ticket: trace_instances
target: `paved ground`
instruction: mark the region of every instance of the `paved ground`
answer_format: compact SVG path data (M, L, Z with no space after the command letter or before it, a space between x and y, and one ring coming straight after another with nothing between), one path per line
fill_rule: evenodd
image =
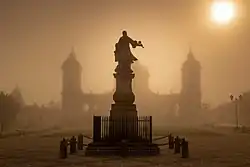
M86 166L97 167L121 167L119 166L128 167L150 167L154 166L163 167L180 167L184 166L189 167L250 167L250 134L230 133L216 133L183 133L188 138L190 145L190 159L182 159L180 155L175 155L172 150L170 150L166 147L162 147L162 152L159 156L147 158L129 158L123 159L118 157L106 158L96 158L84 157L84 152L80 151L75 155L69 155L68 159L63 160L59 159L59 144L62 134L43 136L45 135L36 136L32 135L20 137L12 137L0 139L0 167L55 167L82 167Z

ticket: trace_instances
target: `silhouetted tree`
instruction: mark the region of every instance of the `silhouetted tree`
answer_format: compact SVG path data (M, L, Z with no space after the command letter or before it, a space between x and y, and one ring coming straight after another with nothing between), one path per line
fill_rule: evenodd
M0 92L0 129L1 127L0 132L1 132L5 131L8 127L15 119L17 114L20 110L20 104L10 95L3 92Z

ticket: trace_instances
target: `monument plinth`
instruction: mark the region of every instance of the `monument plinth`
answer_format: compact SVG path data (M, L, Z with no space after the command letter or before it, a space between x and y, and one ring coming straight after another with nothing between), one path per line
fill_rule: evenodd
M118 63L115 72L114 76L116 80L116 89L114 94L113 99L115 103L111 105L110 118L113 124L110 128L112 133L114 133L117 140L119 141L126 140L130 141L134 140L135 136L137 136L137 111L135 103L134 105L135 96L132 90L132 81L135 76L131 68L131 63L133 62L130 50L125 50L122 44L129 40L127 36L123 36L120 40L116 45L115 56ZM133 43L134 47L138 43Z
M140 41L138 42L134 40L127 36L127 32L123 30L123 35L115 46L115 62L119 62L115 70L114 76L116 80L116 88L115 92L113 96L114 104L111 105L110 116L108 117L94 116L93 138L93 142L89 144L86 150L86 155L154 155L159 154L159 149L157 145L152 143L152 116L144 117L138 117L137 112L136 105L134 104L135 96L132 90L132 81L135 76L131 68L131 64L138 59L131 53L130 46L131 44L134 49L139 46L143 47Z

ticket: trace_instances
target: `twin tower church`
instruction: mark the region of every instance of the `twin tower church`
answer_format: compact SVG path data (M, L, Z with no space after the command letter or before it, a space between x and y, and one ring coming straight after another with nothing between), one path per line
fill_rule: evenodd
M149 78L150 76L147 68L138 62L133 63L133 69L136 75L133 81L133 90L135 94L137 107L140 115L153 115L153 121L157 119L157 123L172 124L180 122L183 123L195 123L197 118L201 115L201 66L194 56L191 49L190 49L185 62L184 62L181 70L182 74L181 83L182 81L182 87L179 94L159 94L152 92L149 88ZM63 62L62 69L63 73L62 80L62 113L63 119L69 123L79 122L91 120L93 115L107 115L110 110L110 105L113 100L113 92L105 93L102 94L86 93L82 91L82 65L78 62L77 57L74 51L72 51L67 59Z

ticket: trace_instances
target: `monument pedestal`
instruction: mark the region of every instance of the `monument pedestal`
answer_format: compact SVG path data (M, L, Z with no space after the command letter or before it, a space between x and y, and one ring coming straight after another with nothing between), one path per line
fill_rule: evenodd
M123 140L134 142L138 140L138 125L137 114L136 105L134 104L121 104L117 103L119 104L112 104L110 114L110 115L109 135L114 137L113 138L116 142L120 142Z
M137 109L135 104L123 104L115 103L117 104L112 104L111 106L110 115L112 118L127 117L132 117L136 118L137 116Z

